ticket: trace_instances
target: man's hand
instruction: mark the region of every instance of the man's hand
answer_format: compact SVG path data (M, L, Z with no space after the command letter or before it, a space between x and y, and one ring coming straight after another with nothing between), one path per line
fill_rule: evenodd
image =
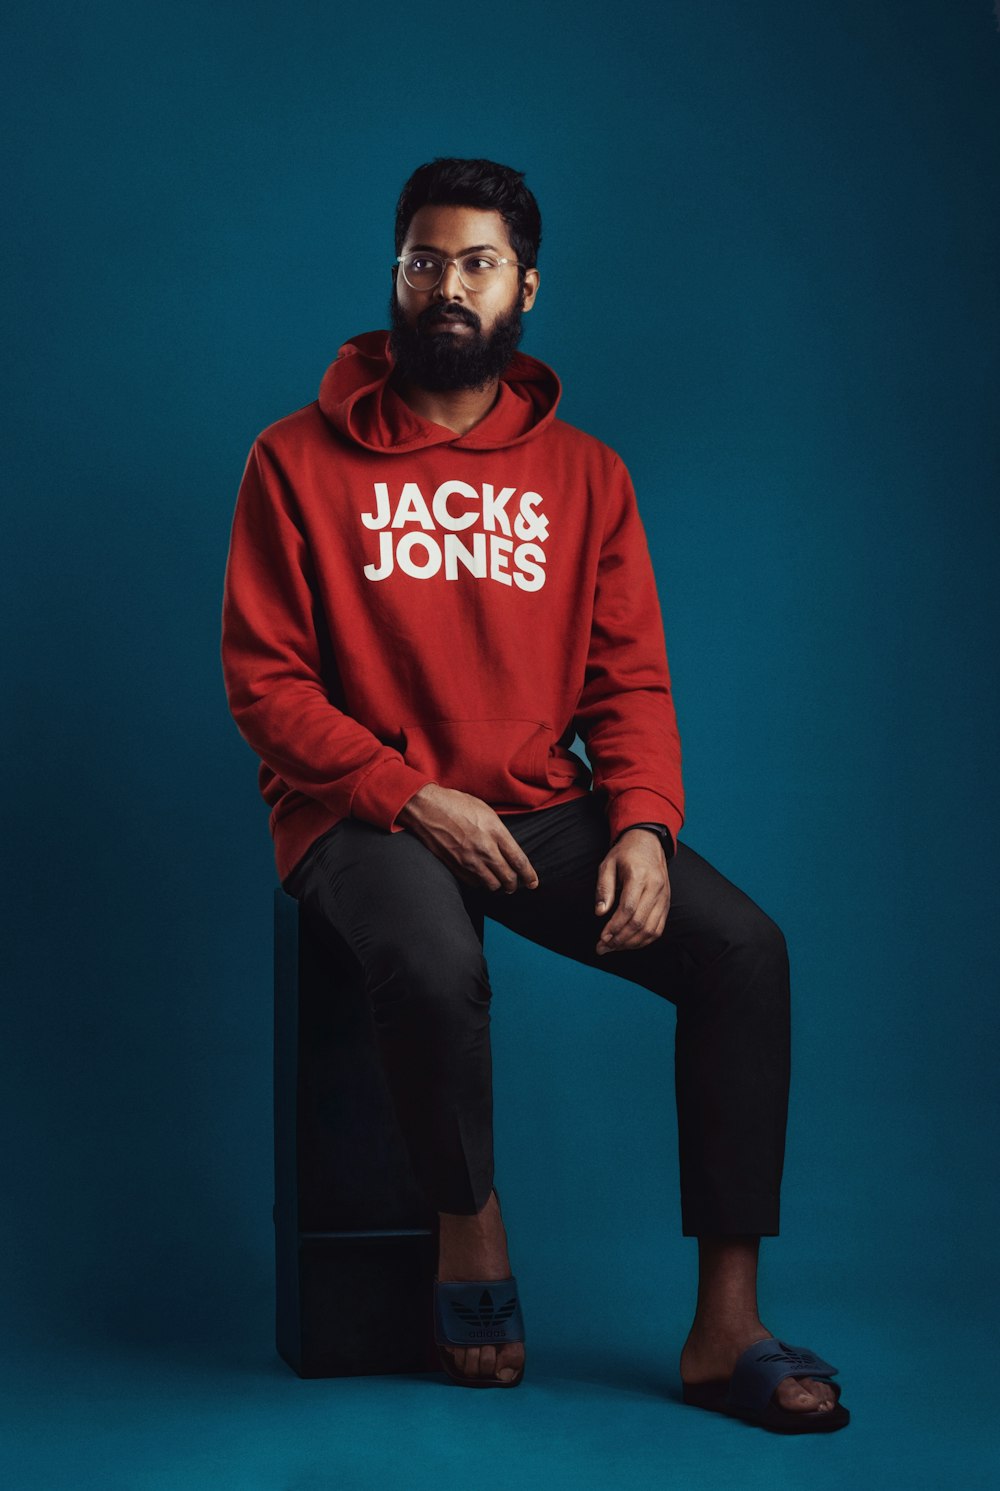
M465 883L493 890L501 888L509 895L522 886L531 889L537 888L539 880L529 859L492 808L474 795L428 783L411 797L397 815L396 821L412 832Z
M599 867L596 888L595 913L604 916L620 890L618 905L605 926L596 946L597 954L642 947L656 940L663 932L670 904L670 888L663 842L649 830L637 828L626 831L611 848Z

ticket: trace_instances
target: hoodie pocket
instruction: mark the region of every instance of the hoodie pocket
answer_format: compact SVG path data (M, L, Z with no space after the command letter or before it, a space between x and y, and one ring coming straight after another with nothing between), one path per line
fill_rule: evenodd
M401 751L407 764L429 775L442 786L471 793L494 805L518 805L537 798L538 789L549 789L548 758L555 734L549 726L534 720L489 718L485 719L443 719L408 723L400 726L402 738Z

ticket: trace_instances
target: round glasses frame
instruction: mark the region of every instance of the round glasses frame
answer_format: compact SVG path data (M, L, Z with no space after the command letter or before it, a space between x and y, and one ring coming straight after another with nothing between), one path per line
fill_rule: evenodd
M422 251L416 251L406 255L398 255L396 262L401 265L404 279L409 287L419 291L435 289L442 279L448 264L455 264L462 284L473 293L481 292L495 281L503 266L511 264L526 268L517 260L507 257L472 253L456 257L450 257ZM408 262L414 259L427 257L442 261L440 273L432 284L414 285L407 273ZM488 257L498 264L496 271L490 271L486 283L474 284L469 282L462 271L462 260Z

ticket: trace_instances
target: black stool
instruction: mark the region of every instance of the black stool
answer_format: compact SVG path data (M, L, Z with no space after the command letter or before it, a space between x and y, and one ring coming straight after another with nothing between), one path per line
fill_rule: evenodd
M301 1378L441 1371L433 1339L432 1282L437 1260L438 1222L415 1179L379 1059L370 1004L363 990L360 966L347 944L327 927L314 925L298 901L278 887L274 895L275 999L274 1048L276 1343L278 1354Z

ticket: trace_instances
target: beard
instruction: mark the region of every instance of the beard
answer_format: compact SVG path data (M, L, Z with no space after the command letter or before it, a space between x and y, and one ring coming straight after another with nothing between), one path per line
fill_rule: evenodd
M488 335L481 334L479 318L470 308L453 303L432 305L422 312L413 326L405 318L393 284L389 305L391 325L390 346L395 366L393 371L408 381L427 390L438 391L485 387L500 377L520 342L523 330L520 296L510 311L498 320ZM464 321L472 328L471 334L430 331L427 324L446 310Z

